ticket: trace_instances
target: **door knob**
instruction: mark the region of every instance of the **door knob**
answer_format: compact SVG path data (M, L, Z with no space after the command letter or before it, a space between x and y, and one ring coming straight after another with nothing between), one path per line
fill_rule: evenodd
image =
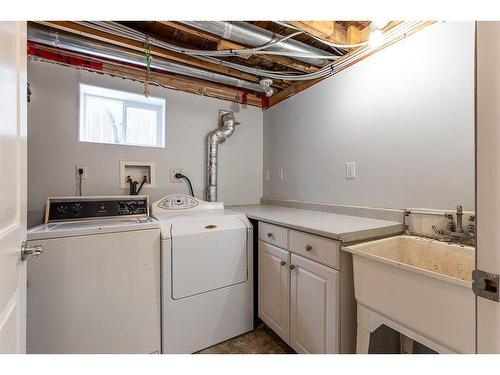
M288 267L292 270L295 269L295 265L292 264Z
M29 244L25 241L23 241L21 248L21 258L23 261L26 260L29 255L31 255L35 258L37 258L42 254L43 250L43 245L33 245Z
M283 259L280 263L281 267L282 266L286 265L286 261L283 261Z
M312 250L312 246L308 245L306 245L305 248L306 251L311 251Z

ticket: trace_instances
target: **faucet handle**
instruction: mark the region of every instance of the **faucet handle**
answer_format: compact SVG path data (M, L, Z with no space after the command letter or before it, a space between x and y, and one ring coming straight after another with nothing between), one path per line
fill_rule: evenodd
M458 205L457 208L457 213L462 213L463 211L463 209L462 205Z

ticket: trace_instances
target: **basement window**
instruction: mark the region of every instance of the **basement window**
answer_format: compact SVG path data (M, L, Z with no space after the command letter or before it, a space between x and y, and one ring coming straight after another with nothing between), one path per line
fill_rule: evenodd
M86 142L151 147L165 147L165 99L150 97L146 98L142 95L94 86L84 84L80 84L80 118L79 141Z

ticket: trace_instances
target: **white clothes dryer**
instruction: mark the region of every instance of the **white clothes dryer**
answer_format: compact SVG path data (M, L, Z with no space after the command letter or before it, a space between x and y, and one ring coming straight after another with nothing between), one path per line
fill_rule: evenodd
M222 202L206 202L187 195L178 194L168 196L154 203L151 212L154 217L159 220L161 228L162 300L162 353L192 353L252 330L253 326L253 267L252 226L245 215L225 209Z

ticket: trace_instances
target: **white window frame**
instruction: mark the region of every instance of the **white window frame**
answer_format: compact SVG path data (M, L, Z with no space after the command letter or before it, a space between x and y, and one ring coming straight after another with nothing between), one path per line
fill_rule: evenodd
M166 131L165 126L165 116L166 100L161 98L153 97L146 98L142 95L104 87L80 83L79 86L79 141L83 142L101 144L107 144L123 146L154 147L152 148L165 148L166 141L165 138ZM86 104L89 97L108 99L123 103L123 110L122 117L124 125L124 143L102 142L97 142L85 139L84 137L86 118ZM157 140L156 145L145 144L127 143L127 108L135 108L151 110L156 112L157 116Z

